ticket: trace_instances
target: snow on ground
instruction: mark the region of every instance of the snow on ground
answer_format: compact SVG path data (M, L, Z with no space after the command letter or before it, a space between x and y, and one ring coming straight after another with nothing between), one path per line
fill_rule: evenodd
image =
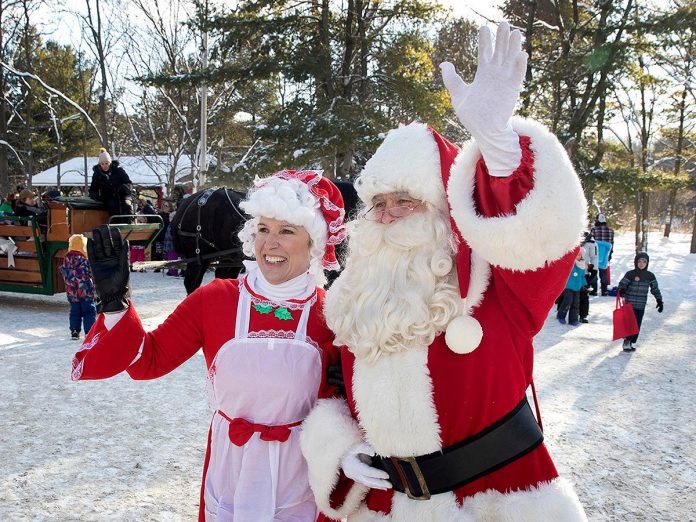
M136 382L123 375L105 382L70 382L70 361L79 344L69 340L68 307L63 294L50 297L0 293L0 520L159 521L194 520L197 514L199 483L210 415L205 392L205 366L201 353L170 374L156 381ZM696 255L689 255L689 236L675 234L667 241L656 235L650 237L651 270L656 273L665 301L665 313L657 314L651 296L636 353L623 354L619 342L611 342L613 298L597 297L591 301L590 323L575 328L557 323L552 312L536 341L535 380L539 396L547 443L561 474L574 482L591 521L695 521L696 479L696 366L692 352L696 342ZM134 273L133 278L134 300L147 330L161 322L185 295L182 280L153 273ZM614 285L633 262L632 234L619 236L612 271Z

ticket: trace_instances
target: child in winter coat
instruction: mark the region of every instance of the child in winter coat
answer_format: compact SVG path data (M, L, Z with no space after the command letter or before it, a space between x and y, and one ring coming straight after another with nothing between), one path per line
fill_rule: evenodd
M65 281L66 292L70 307L69 323L72 340L79 340L81 327L84 326L85 336L89 331L96 320L96 312L94 288L90 264L86 256L86 249L87 239L83 234L74 234L69 239L69 251L65 256L59 270Z
M618 287L620 294L627 302L631 304L640 330L640 328L646 307L648 290L652 293L656 300L656 306L658 313L663 313L663 303L662 296L657 283L656 276L651 272L647 270L649 263L649 257L647 253L643 252L638 252L634 259L634 263L635 269L630 271L625 274L619 283ZM639 333L624 339L623 346L623 351L635 351L635 346Z
M585 232L581 248L583 252L585 273L585 283L580 291L579 300L579 314L581 323L588 323L589 307L589 297L592 287L596 295L597 281L597 272L596 268L598 260L598 250L593 237L590 232Z
M586 262L583 249L579 249L575 263L572 269L564 291L562 295L562 299L558 307L557 316L559 323L566 324L566 314L568 317L568 324L575 326L579 325L579 307L580 293L585 283L585 270Z

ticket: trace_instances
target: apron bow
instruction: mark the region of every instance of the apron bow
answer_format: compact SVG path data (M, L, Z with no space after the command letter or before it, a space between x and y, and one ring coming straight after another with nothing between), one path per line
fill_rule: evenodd
M291 428L300 424L302 422L297 422L285 425L269 426L261 424L254 424L242 418L236 418L229 421L229 437L231 442L237 446L243 446L251 437L254 432L260 432L260 440L284 442L288 440L291 432Z

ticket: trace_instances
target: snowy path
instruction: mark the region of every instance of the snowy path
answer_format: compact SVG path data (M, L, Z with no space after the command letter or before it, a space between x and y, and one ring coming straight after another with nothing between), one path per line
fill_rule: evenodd
M64 295L45 297L0 293L0 520L103 521L194 520L197 514L200 475L209 420L205 390L205 367L201 354L158 381L135 382L123 375L108 381L72 383L69 378L70 360L78 345L68 339L68 308ZM593 298L589 323L576 328L558 325L552 313L536 342L535 379L540 398L547 443L561 474L574 482L591 521L680 521L695 520L696 482L696 364L692 351L696 344L696 255L688 255L689 237L680 234L667 241L651 236L651 268L656 274L665 299L665 314L657 314L651 296L636 353L623 354L618 343L610 343L613 298ZM134 300L147 329L159 324L185 295L182 281L151 273L133 275ZM613 267L614 284L632 264L632 235L620 236Z

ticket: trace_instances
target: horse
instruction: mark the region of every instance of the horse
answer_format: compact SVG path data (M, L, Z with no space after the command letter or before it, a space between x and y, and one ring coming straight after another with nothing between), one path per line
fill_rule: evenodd
M244 200L246 194L222 187L217 189L207 189L196 193L182 200L170 224L174 249L186 262L184 285L188 294L196 290L200 285L204 276L212 261L217 260L219 264L215 271L215 278L236 278L243 267L242 262L244 258L241 241L236 235L249 217L239 208L239 203Z
M245 197L245 193L223 188L200 191L181 201L176 213L170 224L175 251L186 261L184 284L188 295L197 289L212 261L219 260L215 272L215 278L237 278L243 266L244 256L241 243L237 235L249 217L240 209L239 204ZM343 197L346 211L346 220L351 219L358 204L358 197L352 183L344 181L334 181ZM336 255L342 267L347 240L336 247ZM339 275L340 271L329 271L326 278L331 282Z

